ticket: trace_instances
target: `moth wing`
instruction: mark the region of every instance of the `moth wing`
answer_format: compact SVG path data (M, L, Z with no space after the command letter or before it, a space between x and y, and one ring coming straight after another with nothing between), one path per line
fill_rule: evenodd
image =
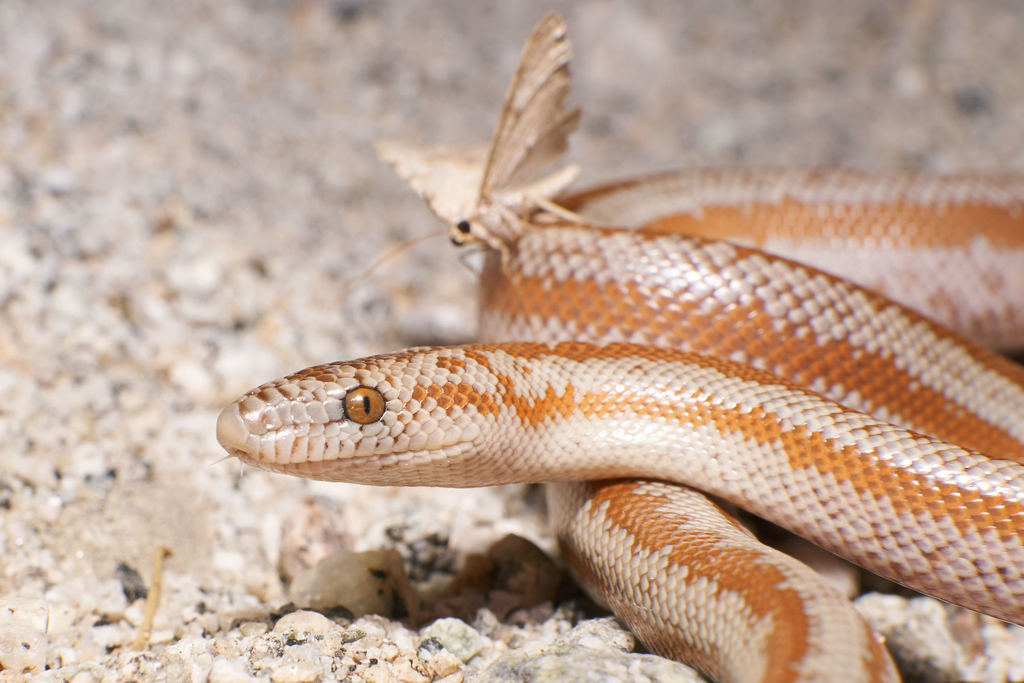
M521 184L499 192L491 198L491 204L497 204L508 208L517 213L527 212L540 206L551 210L552 203L544 201L556 197L572 184L581 170L577 164L569 164L552 173L528 183Z
M476 190L480 185L487 151L484 147L423 146L394 141L382 141L374 145L378 156L395 170L425 201L433 213L445 224L451 225L475 213L478 200Z
M536 180L540 172L558 160L567 150L569 136L578 125L580 109L566 109L566 100L572 83L568 67L572 54L565 22L557 12L551 12L536 25L524 48L516 72L508 89L498 123L490 145L482 181L479 186L479 198L484 202L500 195L500 191Z

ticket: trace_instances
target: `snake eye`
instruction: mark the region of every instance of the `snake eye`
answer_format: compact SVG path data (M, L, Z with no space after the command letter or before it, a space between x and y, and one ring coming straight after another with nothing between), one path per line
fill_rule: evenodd
M471 230L471 227L468 221L462 220L455 225L456 229L461 233L465 235L469 234Z
M364 386L359 386L349 391L344 397L344 411L346 418L359 424L369 424L380 420L385 410L385 399L378 390Z

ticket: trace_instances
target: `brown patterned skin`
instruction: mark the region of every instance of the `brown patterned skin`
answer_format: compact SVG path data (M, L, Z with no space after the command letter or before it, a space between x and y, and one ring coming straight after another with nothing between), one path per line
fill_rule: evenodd
M481 334L487 341L573 339L600 343L624 341L681 349L741 361L809 387L853 408L984 451L1024 461L1024 369L880 295L802 264L717 240L668 234L656 229L627 230L559 224L530 229L521 236L509 261L490 251L482 271Z
M559 527L562 551L574 561L575 573L586 589L606 602L652 651L689 663L719 680L740 681L828 680L842 671L846 680L886 681L898 678L884 645L846 601L805 565L760 543L712 501L697 491L658 481L617 481L550 485L551 512Z
M664 234L667 226L694 220L662 216L645 230L604 229L537 218L486 258L482 275L482 335L491 341L572 339L642 345L509 345L424 349L314 368L258 388L224 410L218 422L218 438L229 452L258 467L309 477L367 483L468 486L518 481L553 481L551 507L563 549L588 591L611 606L652 650L689 662L721 680L895 680L895 672L884 648L850 606L803 565L757 542L695 488L738 504L881 574L933 595L1018 623L1024 622L1024 477L1022 473L1024 396L1020 369L879 295L793 262L722 242ZM379 421L364 425L344 419L343 397L358 385L380 389L387 408ZM782 194L771 208L779 217L795 199ZM948 214L949 197L932 212Z
M694 236L724 239L807 263L884 294L991 348L1024 349L1024 174L965 174L872 173L850 170L704 169L662 174L616 182L568 196L559 202L595 225L646 226Z

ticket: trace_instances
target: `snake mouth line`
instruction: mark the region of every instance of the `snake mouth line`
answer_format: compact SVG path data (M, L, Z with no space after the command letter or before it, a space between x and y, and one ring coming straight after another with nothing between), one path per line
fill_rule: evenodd
M460 477L452 471L452 466L466 454L469 448L456 446L454 448L429 450L408 450L377 454L360 455L316 461L302 460L291 462L273 462L240 448L225 448L229 457L237 458L241 463L259 470L304 478L379 486L438 486L456 488L484 486L493 483L475 478Z

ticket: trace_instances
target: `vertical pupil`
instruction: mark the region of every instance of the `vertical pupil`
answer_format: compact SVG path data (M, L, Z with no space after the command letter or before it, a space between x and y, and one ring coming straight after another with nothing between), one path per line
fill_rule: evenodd
M360 398L362 398L362 407L364 414L369 415L370 411L370 399L368 395L364 395Z

